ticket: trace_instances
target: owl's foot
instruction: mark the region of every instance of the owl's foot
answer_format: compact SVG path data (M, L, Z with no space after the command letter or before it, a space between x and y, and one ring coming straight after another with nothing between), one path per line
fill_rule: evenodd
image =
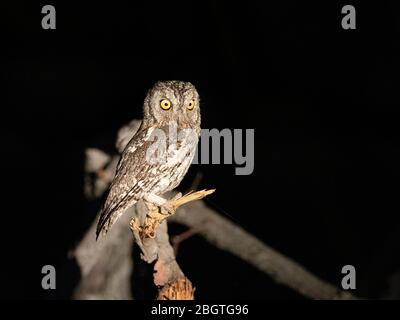
M136 216L131 221L130 226L133 231L138 231L141 238L154 238L156 229L159 224L167 218L175 213L178 207L190 202L201 199L215 191L215 189L208 190L204 189L196 192L189 192L183 196L180 192L172 198L168 200L153 194L148 194L143 198L144 202L148 209L144 221L139 222Z
M180 193L176 194L172 199L168 200L154 194L147 194L144 198L145 200L150 213L154 212L156 207L158 208L158 213L166 216L174 214L176 210L176 206L174 205L174 201L180 197L182 197Z
M159 210L161 214L166 215L172 215L174 214L176 209L174 207L168 200L164 205L159 206Z
M180 198L182 197L182 193L178 192L175 196L168 200L164 204L160 206L160 209L161 213L168 215L172 215L175 214L177 208L176 201Z

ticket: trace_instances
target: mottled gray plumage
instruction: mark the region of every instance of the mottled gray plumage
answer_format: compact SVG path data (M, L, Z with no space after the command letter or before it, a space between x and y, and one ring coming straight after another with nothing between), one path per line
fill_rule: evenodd
M149 202L148 198L152 196L158 196L177 187L186 173L193 159L200 132L200 119L199 96L195 88L191 83L179 81L165 81L156 83L149 91L144 101L144 115L140 128L126 146L121 156L114 179L110 187L108 195L101 212L96 233L97 237L101 232L106 233L125 210L135 204L138 200L143 199ZM165 141L166 150L160 149L157 141L161 144ZM176 127L178 135L173 135Z

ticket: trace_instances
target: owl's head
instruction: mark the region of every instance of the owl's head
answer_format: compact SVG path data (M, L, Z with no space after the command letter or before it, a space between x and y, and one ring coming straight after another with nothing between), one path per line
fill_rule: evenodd
M160 125L164 125L170 123L170 121L176 121L179 128L200 128L200 114L199 95L195 87L190 82L176 81L159 81L148 92L144 102L144 117L143 121L147 127L155 124Z

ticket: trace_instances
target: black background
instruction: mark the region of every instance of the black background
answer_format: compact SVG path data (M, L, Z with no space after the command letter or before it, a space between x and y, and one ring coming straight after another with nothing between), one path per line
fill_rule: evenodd
M399 46L399 10L391 3L352 3L357 9L357 30L341 29L341 9L347 2L333 1L329 4L299 1L276 2L250 1L235 3L228 1L136 2L84 3L15 1L1 5L1 119L2 198L1 215L1 295L7 298L68 298L80 277L75 263L67 258L67 253L77 242L94 217L101 203L87 203L83 195L84 148L90 146L116 153L113 144L117 129L133 118L141 117L141 106L146 90L157 80L175 79L191 81L201 94L202 128L255 128L255 170L251 176L234 176L234 165L197 165L192 167L181 187L189 186L197 171L204 174L200 187L217 188L217 192L208 200L209 205L228 216L271 246L294 259L325 280L340 286L342 265L353 264L357 271L357 295L372 298L380 297L386 292L389 277L399 270L400 229L398 210L400 148L399 143L398 77L400 73ZM303 298L297 293L276 284L267 276L227 253L218 251L199 237L194 237L182 244L177 261L195 285L197 298ZM41 266L51 264L57 267L57 291L49 293L41 289ZM46 4L54 4L57 12L57 30L41 29L41 7Z

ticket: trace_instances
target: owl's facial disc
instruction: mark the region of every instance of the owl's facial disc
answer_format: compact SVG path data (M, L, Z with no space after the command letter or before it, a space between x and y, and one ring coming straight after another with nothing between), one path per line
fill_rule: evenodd
M157 82L147 95L145 102L144 110L145 116L149 125L155 124L160 125L164 125L172 121L176 121L179 127L195 127L200 125L199 95L193 85L187 82L175 81Z

